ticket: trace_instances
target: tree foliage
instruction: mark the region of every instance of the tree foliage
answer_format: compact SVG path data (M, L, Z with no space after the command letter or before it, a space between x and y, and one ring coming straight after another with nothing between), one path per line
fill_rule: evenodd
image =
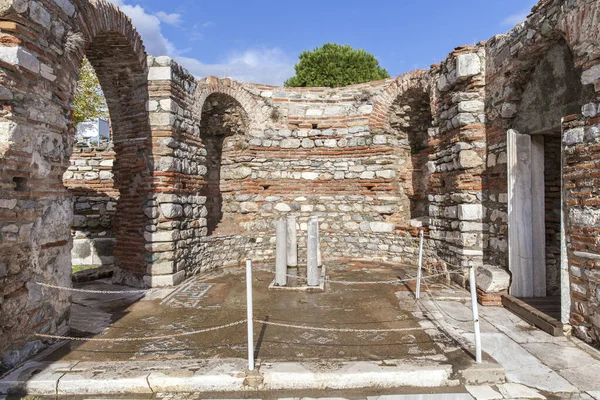
M108 119L109 117L107 104L98 79L94 70L88 59L84 57L78 80L73 103L75 107L74 114L74 119L75 125L88 119L101 118Z
M286 81L284 86L293 87L337 87L389 78L388 72L380 66L378 60L371 54L362 49L354 49L350 46L331 43L326 44L311 51L305 51L300 54L299 61L295 66L296 75Z

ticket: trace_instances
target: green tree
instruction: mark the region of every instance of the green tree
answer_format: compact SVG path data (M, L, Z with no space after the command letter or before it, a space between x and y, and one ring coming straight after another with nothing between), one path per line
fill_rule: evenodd
M79 123L88 119L98 118L109 119L107 104L98 79L94 70L88 59L84 57L78 80L73 103L75 107L74 114L74 118L75 126Z
M347 45L340 45L332 43L328 43L311 51L303 51L299 57L299 61L295 66L296 75L287 80L284 85L290 87L315 87L319 86L330 87L337 87L389 78L388 72L380 66L378 60L371 54L362 49L354 49Z

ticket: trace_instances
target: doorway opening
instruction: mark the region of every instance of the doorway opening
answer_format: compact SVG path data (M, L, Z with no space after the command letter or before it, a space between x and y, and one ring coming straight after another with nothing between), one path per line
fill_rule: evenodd
M561 298L561 287L569 284L568 270L561 249L564 241L561 223L562 199L561 171L562 157L561 117L580 112L581 106L594 98L594 90L581 84L580 75L575 68L570 50L564 42L560 41L552 46L522 73L526 77L522 83L522 91L517 116L507 134L509 219L509 266L512 276L510 294L540 314L544 318L559 325L560 320L568 319L568 309L565 317L563 301L568 300Z

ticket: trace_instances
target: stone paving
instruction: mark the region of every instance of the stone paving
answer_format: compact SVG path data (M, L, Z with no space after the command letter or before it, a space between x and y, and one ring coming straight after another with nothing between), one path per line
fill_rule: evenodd
M346 334L282 330L277 327L257 327L256 342L262 342L257 361L265 390L228 393L222 391L245 387L243 338L228 331L190 341L170 340L160 343L153 341L132 347L121 344L71 343L46 356L44 366L52 366L54 375L44 372L31 376L30 385L62 382L62 396L76 393L84 386L90 395L72 399L94 398L94 390L104 387L119 393L118 387L138 393L125 398L198 399L205 398L340 398L377 400L426 399L565 399L600 400L600 352L573 337L553 337L533 327L503 308L480 307L483 350L487 360L495 359L506 373L488 385L473 379L465 385L473 344L470 304L468 292L443 283L436 283L417 304L410 286L375 286L367 285L328 287L328 293L339 299L333 303L322 295L265 290L273 275L256 272L255 310L268 310L272 320L301 321L310 325L354 326L367 319L371 328L376 320L385 325L415 323L422 329L418 334L403 335L404 341L380 334L355 335L353 340ZM233 316L228 307L244 313L243 291L235 285L246 285L241 274L210 274L204 281L195 278L174 291L165 289L148 293L142 301L139 294L125 294L101 300L98 295L74 296L79 312L93 316L87 324L78 324L79 334L103 333L97 337L117 337L129 332L134 336L160 332L184 329L199 325L181 322L186 319L212 326ZM366 385L369 389L353 389L353 381L365 376L382 376L373 363L357 361L348 363L341 360L378 360L382 368L396 368L393 373L403 377L409 370L416 371L420 382L440 382L413 389L410 384L394 389L375 389L376 384ZM356 263L343 272L331 267L331 276L353 280L378 280L385 276L408 275L407 270ZM446 380L439 378L446 364L453 366ZM221 393L203 393L197 388L218 387ZM185 297L192 286L206 292ZM391 309L399 319L382 319ZM408 364L404 370L398 360L402 353ZM288 303L279 296L291 298L293 307L281 308ZM357 375L351 368L361 368L365 375ZM224 380L223 371L237 371ZM97 282L87 287L101 287L107 283ZM236 354L236 359L226 359L226 354ZM328 390L309 390L315 387L328 387ZM212 319L203 318L204 313L213 315ZM286 387L299 390L277 391ZM363 305L351 301L355 296ZM280 386L272 385L275 380L281 382ZM431 364L438 359L437 369ZM154 312L148 317L147 309Z

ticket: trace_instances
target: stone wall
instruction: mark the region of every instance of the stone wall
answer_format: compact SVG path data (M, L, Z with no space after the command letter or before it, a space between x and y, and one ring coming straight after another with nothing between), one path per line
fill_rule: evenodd
M111 3L61 0L16 1L8 0L0 3L0 28L2 39L0 50L0 104L0 338L1 370L7 369L39 350L44 345L33 333L67 333L70 299L69 292L40 287L35 281L67 287L71 285L71 260L73 209L72 194L63 184L62 178L68 167L73 148L72 99L82 58L85 54L95 68L107 100L112 122L116 160L113 170L115 186L120 195L116 213L121 217L112 225L116 235L115 256L124 281L134 283L140 280L139 267L145 267L143 228L146 224L142 206L150 189L148 155L150 130L146 107L148 95L146 59L141 40L127 17Z
M119 194L114 185L114 176L112 171L116 154L113 149L112 142L102 147L89 147L85 145L75 145L70 160L70 165L63 177L64 184L73 193L73 223L72 227L73 247L71 254L73 265L97 266L114 266L114 256L115 234L113 227L114 219L119 198Z
M563 140L564 150L563 169L565 210L569 276L570 280L571 307L570 322L575 328L578 335L587 341L598 343L600 339L600 173L600 118L598 114L598 101L584 106L583 115L573 115L565 119Z

